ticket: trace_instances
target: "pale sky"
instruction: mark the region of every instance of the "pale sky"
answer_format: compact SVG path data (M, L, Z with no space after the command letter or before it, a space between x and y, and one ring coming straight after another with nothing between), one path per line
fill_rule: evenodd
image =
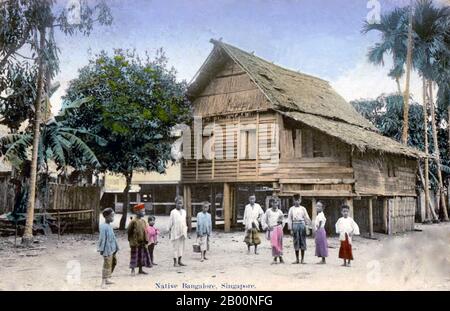
M190 81L212 49L209 38L219 39L273 62L278 65L313 75L329 81L335 89L339 93L348 101L361 98L374 98L383 93L396 92L396 83L387 77L389 58L386 58L386 68L369 65L366 59L367 50L380 38L375 32L364 36L360 32L363 22L373 13L389 11L394 7L408 4L409 0L244 0L108 0L114 19L113 26L97 26L90 37L77 36L67 37L57 33L56 37L61 51L60 64L61 71L55 80L61 82L61 87L52 99L53 110L56 114L60 107L60 98L64 93L69 81L77 76L77 70L87 64L89 57L103 49L110 52L115 48L136 49L140 54L146 50L153 54L161 46L166 52L170 65L175 67L178 72L178 79ZM412 91L414 97L419 100L421 96L421 84L417 76L413 74ZM59 0L58 5L63 6L74 0ZM450 0L438 0L449 3Z

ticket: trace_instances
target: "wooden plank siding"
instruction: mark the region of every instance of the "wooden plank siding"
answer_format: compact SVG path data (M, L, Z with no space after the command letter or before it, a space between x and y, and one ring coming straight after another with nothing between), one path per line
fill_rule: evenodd
M355 173L355 192L362 195L406 196L416 197L415 187L417 164L416 160L409 159L391 155L378 155L372 152L361 153L357 152L352 156L352 163Z

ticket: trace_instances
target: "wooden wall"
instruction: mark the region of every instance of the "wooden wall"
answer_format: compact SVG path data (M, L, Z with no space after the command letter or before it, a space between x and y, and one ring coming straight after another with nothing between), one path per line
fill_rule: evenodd
M286 118L283 121L283 125L280 129L280 164L277 170L276 176L279 180L283 194L300 193L305 196L309 195L314 196L346 196L351 195L354 181L353 170L351 166L350 153L350 147L336 139L300 123Z
M352 156L352 162L355 178L355 191L359 194L366 195L403 196L416 196L415 188L416 184L417 161L412 159L403 158L398 156L384 154L380 155L373 152L362 153L358 152Z
M220 116L203 119L203 128L210 125L214 130L212 136L204 137L202 149L208 143L212 148L211 159L206 159L202 153L202 159L194 159L194 131L192 131L191 148L191 159L183 159L182 164L182 182L186 183L193 182L219 182L272 181L276 180L274 168L278 165L279 160L278 143L278 116L272 112L252 112L226 116ZM243 141L247 132L255 136L250 138L252 145L248 153L241 150L248 147Z
M389 218L389 226L388 233L391 234L401 233L414 230L415 216L417 201L415 197L395 197L388 200Z

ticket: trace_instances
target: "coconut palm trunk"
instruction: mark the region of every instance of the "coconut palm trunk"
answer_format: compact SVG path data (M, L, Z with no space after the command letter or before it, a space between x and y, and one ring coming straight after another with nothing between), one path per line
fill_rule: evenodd
M412 30L413 10L412 1L410 1L409 23L408 28L408 42L407 47L406 70L406 74L405 89L403 97L403 119L402 138L402 142L406 145L408 141L409 117L409 104L410 90L409 92L410 86L410 77L412 61Z
M439 183L438 188L438 194L440 202L440 206L443 210L444 221L449 221L448 217L445 199L445 196L443 190L443 181L441 169L440 153L439 148L438 142L436 122L435 115L435 110L433 98L433 93L432 95L433 90L432 81L428 80L428 86L430 105L431 122L432 126L432 131L434 147L435 159L437 167L438 183Z
M33 230L36 189L38 153L40 134L40 125L41 103L43 98L44 74L45 70L44 61L44 55L46 31L45 27L43 27L39 30L40 34L38 61L37 91L35 103L34 130L31 165L29 192L27 207L26 223L24 233L22 239L22 243L26 246L30 246L33 241Z
M426 217L425 215L426 221L429 221L431 217L434 221L437 217L433 208L430 200L429 189L429 162L428 158L429 154L428 131L428 115L427 111L428 107L427 96L427 84L425 78L422 79L423 86L422 90L423 100L423 107L424 129L424 149L425 153L424 164L424 171L423 182L425 198L425 203L426 207L425 209Z

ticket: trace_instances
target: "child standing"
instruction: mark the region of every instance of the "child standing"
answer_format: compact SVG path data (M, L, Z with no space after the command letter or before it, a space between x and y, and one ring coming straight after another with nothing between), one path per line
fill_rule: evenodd
M159 230L158 229L154 227L155 223L155 216L149 216L148 219L148 226L146 227L146 231L148 243L148 250L150 258L151 264L154 265L158 265L154 262L154 258L153 251L154 253L154 248L158 243L157 238L159 234Z
M325 259L328 255L328 249L327 238L325 228L326 218L323 211L324 209L323 203L319 201L316 205L317 215L315 219L315 256L323 258L318 264L326 264L326 259Z
M352 247L352 236L360 234L358 225L356 223L349 215L349 206L343 204L341 208L342 217L337 220L336 227L336 233L339 234L340 240L339 258L342 258L344 261L343 266L349 266L351 265L350 261L353 260Z
M253 244L254 247L254 253L258 254L257 250L257 246L261 243L259 236L259 228L260 220L263 216L264 212L261 207L256 201L256 197L254 193L249 196L249 203L245 207L243 219L243 223L245 227L245 235L244 242L247 244L248 252L246 253L250 254L250 249Z
M110 208L106 208L102 213L105 219L105 223L102 223L99 228L100 234L99 233L98 251L103 257L104 261L103 266L101 287L104 288L108 285L113 284L113 282L109 281L110 278L117 262L116 258L116 254L119 249L117 241L111 224L114 220L114 211Z
M293 198L294 205L289 209L287 223L288 221L288 226L291 231L291 235L293 236L293 241L296 258L296 261L292 264L304 264L304 258L305 252L307 248L306 241L306 234L307 236L306 226L311 224L311 220L305 207L301 206L301 196L296 193ZM299 250L301 255L301 262L299 259Z
M143 267L151 267L151 263L147 247L148 242L147 238L146 229L147 224L143 218L145 214L145 208L144 204L138 204L134 206L134 211L136 214L136 218L133 219L128 226L128 239L130 247L130 265L131 273L134 277L135 273L135 269L137 266L139 270L138 273L141 274L147 274L143 269Z
M208 213L210 203L205 200L202 204L202 211L197 214L197 225L196 230L198 242L200 247L201 255L201 262L207 260L206 255L206 251L209 250L209 238L212 231L212 224L211 215L212 214Z
M267 238L271 241L273 261L272 265L277 263L277 258L279 258L280 263L284 263L282 256L283 254L283 224L284 216L283 212L279 208L279 201L274 198L269 199L269 204L270 208L266 212L263 219L263 226L267 231Z

